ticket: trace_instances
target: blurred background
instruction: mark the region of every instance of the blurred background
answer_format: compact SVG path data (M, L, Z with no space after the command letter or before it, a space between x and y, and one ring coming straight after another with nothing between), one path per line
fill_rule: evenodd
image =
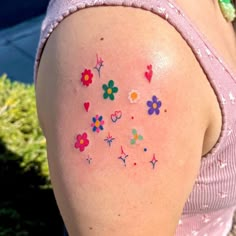
M11 79L28 83L32 83L33 66L36 49L39 37L40 29L41 22L44 16L49 0L28 0L20 1L16 0L10 1L5 1L1 0L0 15L0 74L7 73Z
M41 24L44 17L49 0L26 0L22 1L16 0L6 1L0 0L0 111L0 236L56 236L63 235L63 224L52 190L49 177L46 155L46 143L38 123L35 104L35 96L33 82L33 69L36 50L39 38ZM236 226L232 226L232 231L228 236L236 236Z
M46 158L46 153L45 140L39 127L36 113L35 102L35 96L33 82L33 70L34 60L40 32L41 23L44 17L49 0L27 0L21 1L17 0L7 1L0 0L0 236L48 236L63 235L63 224L53 194L50 183Z

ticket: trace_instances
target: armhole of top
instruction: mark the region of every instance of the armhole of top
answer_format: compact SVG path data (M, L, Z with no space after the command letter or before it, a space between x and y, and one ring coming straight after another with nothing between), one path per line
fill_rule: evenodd
M177 6L170 2L168 4L172 10L178 14L172 14L172 17L167 20L176 30L182 37L186 42L192 51L195 57L203 71L216 97L219 108L221 112L221 118L222 118L220 134L215 144L206 154L202 156L202 164L206 165L212 161L224 143L226 142L228 135L227 136L229 126L228 122L229 122L228 118L227 109L225 105L225 100L224 96L220 93L220 89L225 95L226 92L223 86L219 85L221 82L216 80L223 77L226 72L230 78L233 79L234 75L226 65L217 55L216 51L206 39L199 29L192 24L190 19L185 15L184 15L182 10ZM216 73L215 69L218 65L220 73ZM217 88L217 82L219 83ZM215 64L212 63L215 62Z

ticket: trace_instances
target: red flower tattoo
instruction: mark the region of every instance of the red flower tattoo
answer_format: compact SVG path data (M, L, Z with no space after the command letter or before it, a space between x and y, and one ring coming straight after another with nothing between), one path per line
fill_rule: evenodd
M91 71L92 70L87 69L86 68L82 74L81 81L84 86L89 86L92 82L93 75Z
M87 147L89 145L89 141L87 137L87 133L83 133L82 135L80 134L77 135L76 140L77 140L74 146L75 146L75 148L80 150L80 152L83 152L86 146Z

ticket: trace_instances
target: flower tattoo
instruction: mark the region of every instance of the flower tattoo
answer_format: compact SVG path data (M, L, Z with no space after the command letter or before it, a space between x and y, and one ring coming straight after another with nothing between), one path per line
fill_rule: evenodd
M96 116L92 118L92 122L93 122L91 125L93 132L95 132L99 133L101 129L102 130L104 129L103 124L104 126L104 121L102 116L96 115Z
M93 75L91 71L92 70L86 69L85 69L83 73L82 72L81 76L82 74L81 81L83 85L88 87L92 82Z
M140 95L138 91L136 90L131 90L129 93L128 98L131 104L132 103L138 103L136 102L140 99Z
M131 144L137 144L135 143L139 140L143 140L143 136L139 134L138 133L136 129L132 129L132 139L130 141Z
M118 92L118 88L116 87L114 87L114 81L112 80L111 79L108 83L108 85L104 84L103 85L102 87L104 91L103 98L105 99L109 98L110 100L114 100L115 98L114 93L117 93Z
M162 104L161 101L159 101L157 97L155 95L152 97L152 101L147 101L147 106L149 107L148 114L151 115L155 113L157 115L159 115L160 111L159 108L160 108Z
M84 132L81 136L81 134L78 134L76 138L76 142L74 146L75 146L75 148L80 150L80 152L83 152L86 146L87 147L89 145L89 141L87 135L88 134Z

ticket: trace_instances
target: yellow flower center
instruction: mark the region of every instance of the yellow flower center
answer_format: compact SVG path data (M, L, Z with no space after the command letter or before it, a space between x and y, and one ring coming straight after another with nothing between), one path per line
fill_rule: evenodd
M135 140L138 140L138 134L135 134L134 137Z
M98 120L95 122L95 126L98 127L100 126L100 122Z
M109 95L112 94L112 90L113 89L109 88L108 87L107 92Z
M84 140L82 138L80 141L80 144L84 144Z
M131 95L131 99L133 100L137 99L138 95L136 92L133 92Z
M155 103L153 103L152 107L154 108L152 109L156 109L157 108L157 104Z
M86 74L84 77L84 80L87 81L89 80L89 75Z

